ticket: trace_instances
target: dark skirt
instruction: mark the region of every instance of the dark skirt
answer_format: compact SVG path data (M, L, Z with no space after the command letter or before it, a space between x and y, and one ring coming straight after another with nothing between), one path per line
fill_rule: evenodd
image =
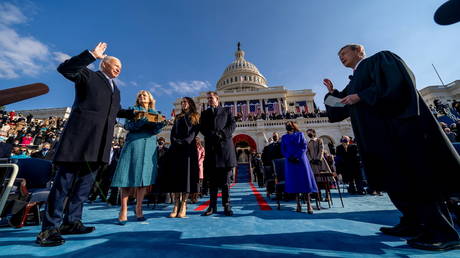
M160 184L161 192L168 192L172 193L175 192L196 193L200 192L199 172L198 161L198 155L195 140L189 144L185 143L181 144L172 144L168 151L166 159L167 166L162 173L162 178Z

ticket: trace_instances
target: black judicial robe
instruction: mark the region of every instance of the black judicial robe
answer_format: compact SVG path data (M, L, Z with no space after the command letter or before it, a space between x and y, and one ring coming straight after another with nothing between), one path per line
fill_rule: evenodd
M354 133L370 185L377 190L383 190L400 193L410 193L414 194L431 193L434 198L438 192L446 195L460 192L460 158L440 127L438 122L432 114L416 89L414 75L401 58L392 52L383 51L361 61L354 73L348 85L340 92L336 90L332 93L326 94L342 98L351 94L358 94L361 100L356 104L343 107L326 107L330 122L337 122L350 117Z

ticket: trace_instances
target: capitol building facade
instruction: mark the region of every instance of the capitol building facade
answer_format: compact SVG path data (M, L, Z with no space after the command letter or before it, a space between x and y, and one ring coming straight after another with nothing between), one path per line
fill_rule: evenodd
M340 138L344 135L353 136L351 124L348 120L337 123L329 123L328 118L316 115L317 110L314 100L315 93L311 89L297 90L290 90L282 86L268 86L268 82L255 65L245 59L245 54L238 43L238 48L235 54L235 60L226 67L221 77L217 82L215 90L220 97L221 105L230 109L237 119L237 127L233 135L233 140L237 148L249 149L253 151L261 152L268 142L273 133L285 134L285 123L290 120L294 120L303 132L310 128L315 129L318 137L322 138L326 147L330 143L334 145L338 145ZM202 92L197 96L193 97L199 111L207 108L206 92ZM167 126L159 135L169 141L171 126ZM181 108L180 103L181 99L179 98L173 103L175 112L179 115ZM286 119L287 113L290 118Z

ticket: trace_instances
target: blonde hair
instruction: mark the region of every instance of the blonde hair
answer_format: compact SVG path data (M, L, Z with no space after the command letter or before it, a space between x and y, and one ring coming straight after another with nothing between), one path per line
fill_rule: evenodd
M139 96L144 93L148 96L149 100L148 108L151 109L155 110L155 105L156 101L153 97L151 93L147 90L142 90L138 92L136 96L136 100L135 105L140 107L142 106L140 102L139 101Z

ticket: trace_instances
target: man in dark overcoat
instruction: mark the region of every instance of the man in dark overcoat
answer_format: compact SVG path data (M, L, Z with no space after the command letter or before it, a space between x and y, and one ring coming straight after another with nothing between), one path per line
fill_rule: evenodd
M324 79L324 83L328 90L327 98L331 95L341 99L342 107L334 104L326 107L330 121L335 122L350 117L354 133L367 176L369 184L373 189L387 191L393 203L403 215L399 224L394 227L384 227L380 229L384 234L415 237L407 241L410 246L421 249L442 250L460 248L460 238L453 225L451 217L444 201L452 194L459 191L458 184L460 177L460 158L416 89L414 75L401 58L390 51L382 51L366 59L363 45L352 44L344 46L339 52L339 57L343 65L353 69L353 73L347 86L340 92L334 89L330 79Z
M209 182L210 196L210 206L203 215L208 216L217 211L217 196L218 188L222 188L222 204L224 208L224 214L227 216L233 216L230 203L229 186L233 168L237 166L235 148L232 139L232 135L236 127L236 123L233 116L229 110L224 108L219 105L219 97L216 92L211 91L207 93L209 108L201 112L200 123L200 132L204 135L206 156L204 162L204 173L206 178Z
M344 182L348 184L348 192L351 194L365 194L363 180L360 169L360 160L358 154L358 147L354 144L350 144L350 138L347 136L343 136L340 141L342 143L336 147L336 167L337 173L342 175Z
M60 64L57 70L66 78L75 83L75 98L70 116L57 146L53 162L59 167L48 198L47 206L42 226L42 230L37 237L36 242L42 246L51 246L62 245L65 241L61 235L70 234L85 234L94 231L95 227L84 226L82 221L83 202L87 200L97 170L102 164L108 164L114 128L117 114L121 117L133 116L132 111L121 111L120 102L120 92L113 80L121 73L121 63L117 58L108 56L104 54L107 47L106 43L100 42L92 52L87 50L78 55L71 58ZM86 67L98 59L102 59L100 71L94 72Z

